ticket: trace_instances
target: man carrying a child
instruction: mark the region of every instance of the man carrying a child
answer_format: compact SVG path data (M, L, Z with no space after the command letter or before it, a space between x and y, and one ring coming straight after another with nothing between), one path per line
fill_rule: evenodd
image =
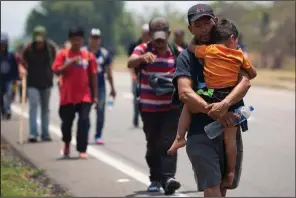
M203 191L205 196L217 197L226 196L226 189L232 189L237 188L240 176L242 159L242 143L240 127L234 128L234 123L233 118L239 118L239 116L230 111L238 105L244 106L242 99L245 95L250 87L249 77L254 78L256 73L254 69L238 50L236 50L238 34L234 25L226 20L219 23L213 12L213 9L208 4L197 4L188 10L189 31L194 35L194 40L189 47L180 54L177 60L177 68L174 77L174 84L179 98L184 104L183 110L180 121L190 120L189 127L184 123L183 130L188 128L187 141L186 150L194 171L196 180L198 187L198 191ZM231 50L239 55L221 61L229 63L233 60L236 63L242 63L242 67L236 64L234 71L224 73L233 74L232 82L226 82L227 77L223 79L223 73L219 74L223 83L218 83L213 81L216 75L211 66L216 66L219 72L227 70L221 66L225 63L217 64L210 64L209 62L215 63L220 58L211 58L214 56L207 56L210 51L206 45L213 43L212 38L217 36L219 43L209 46L215 48L220 48L221 56L226 57ZM235 159L230 160L226 158L234 153L228 153L229 143L227 146L227 142L223 134L212 140L208 138L204 130L205 126L217 119L226 129L232 132L232 143L235 142ZM204 97L210 95L209 88L213 88L214 94L217 89L224 88L228 88L226 94L213 100L213 97ZM221 29L218 33L225 33L227 34L221 41L221 35L212 36L212 30L215 25ZM247 130L246 121L242 126L243 131ZM219 56L218 52L214 50L212 55ZM229 169L230 162L235 166ZM184 116L185 112L191 112ZM196 94L199 90L200 95ZM234 174L229 177L230 173ZM223 133L230 135L231 133Z

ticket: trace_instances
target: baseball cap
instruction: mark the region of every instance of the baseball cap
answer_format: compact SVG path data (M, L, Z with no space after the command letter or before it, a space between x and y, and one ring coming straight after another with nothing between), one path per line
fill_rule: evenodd
M188 14L187 15L189 24L201 18L201 17L208 16L214 18L214 16L215 18L213 9L210 5L206 4L197 4L193 6L188 10Z
M167 39L170 26L169 28L169 25L168 20L164 17L155 17L157 18L152 19L149 24L149 31L150 31L152 35L152 39L156 40L157 39Z
M46 34L46 30L44 26L38 25L40 26L36 26L33 31L35 33Z
M97 37L101 37L101 33L100 29L96 28L98 29L94 28L93 28L90 33L90 36Z
M33 31L33 41L39 41L41 42L45 40L45 38L46 30L44 26L39 25L35 27Z
M68 35L69 39L71 37L77 36L84 37L84 31L82 27L74 26L76 27L71 27L69 30Z

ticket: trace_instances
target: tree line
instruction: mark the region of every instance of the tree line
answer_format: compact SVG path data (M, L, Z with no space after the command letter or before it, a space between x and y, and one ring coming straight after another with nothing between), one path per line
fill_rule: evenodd
M162 15L167 17L173 30L177 28L182 28L187 29L187 24L186 13L182 13L172 4L168 3L164 4L165 8L165 12L161 12L160 9L147 10L143 15L138 15L125 10L125 1L116 1L108 0L104 1L90 0L88 1L42 1L39 6L32 10L27 18L25 31L27 35L30 35L34 27L40 24L44 25L47 29L49 37L57 43L62 44L67 38L67 32L69 28L74 25L80 25L84 27L87 33L94 27L100 28L103 34L103 42L104 46L114 48L119 54L124 53L126 49L131 42L136 40L139 35L141 25L148 22L152 17ZM258 4L254 2L229 2L217 1L212 4L216 14L220 18L224 17L234 21L243 36L244 40L247 44L250 51L255 51L263 56L268 55L275 57L283 57L283 55L295 56L295 1L276 1L268 5ZM186 31L186 39L188 42L191 37L189 31ZM281 58L277 58L276 62L281 62Z

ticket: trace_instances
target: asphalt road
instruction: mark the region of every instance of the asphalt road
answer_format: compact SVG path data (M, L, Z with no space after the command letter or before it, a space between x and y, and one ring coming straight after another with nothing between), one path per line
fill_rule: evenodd
M255 110L252 114L249 124L249 132L243 133L244 147L244 158L242 175L240 185L237 189L229 192L228 196L295 196L295 92L257 87L252 87L246 97L246 104L254 106ZM148 181L148 171L144 156L146 147L144 135L141 129L134 129L132 126L132 104L131 81L128 73L123 72L119 73L115 73L115 82L117 93L117 98L113 110L106 112L106 121L103 136L106 143L104 146L91 145L89 150L90 154L97 160L104 162L107 166L103 166L103 168L117 170L112 174L124 174L136 180L135 186L139 191L143 190L143 184L147 185ZM184 149L179 152L178 169L176 178L180 180L182 184L182 188L179 192L183 192L189 196L197 196L196 192L196 187L191 166ZM57 87L53 87L50 106L51 112L51 127L58 133L60 121L58 114L59 98ZM95 121L95 113L93 110L91 114L92 124L91 132L94 133ZM88 163L95 163L93 159ZM98 171L105 172L102 168ZM60 149L57 148L57 155Z

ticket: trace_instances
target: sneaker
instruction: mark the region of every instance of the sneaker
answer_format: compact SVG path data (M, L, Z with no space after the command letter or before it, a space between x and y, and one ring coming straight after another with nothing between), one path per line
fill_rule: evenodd
M147 192L160 192L161 185L160 182L156 181L152 181L150 185L147 190Z
M181 186L180 182L179 182L173 178L169 178L171 179L168 179L165 185L165 190L164 188L165 194L166 195L170 195L174 194L176 190L180 188Z
M101 138L97 138L95 142L97 143L95 144L102 145L104 144L104 142Z
M28 142L31 143L36 143L37 141L37 137L35 136L30 135L28 139Z
M69 157L70 153L70 144L64 144L62 150L61 151L61 155L64 157Z
M79 155L80 159L87 159L88 157L87 153L83 152L82 151Z
M5 116L7 120L10 120L11 118L11 113L9 111L8 114L7 112Z

